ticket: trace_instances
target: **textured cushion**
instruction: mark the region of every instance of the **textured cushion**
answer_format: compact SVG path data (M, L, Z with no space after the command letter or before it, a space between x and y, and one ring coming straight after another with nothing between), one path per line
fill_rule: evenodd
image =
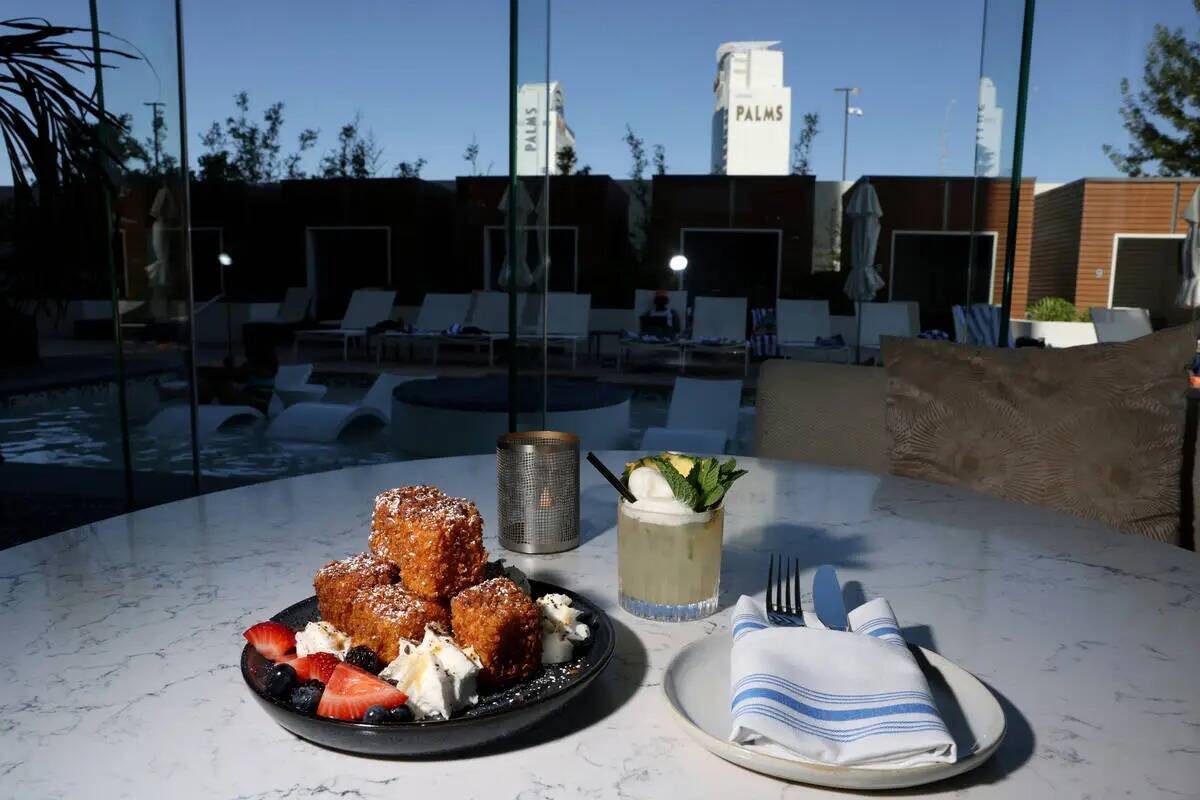
M1093 519L1161 541L1180 541L1180 478L1184 421L1185 369L1196 347L1193 328L1181 325L1134 341L1059 349L993 349L911 339L885 339L882 350L888 376L887 411L891 469L895 474L960 486Z
M797 361L769 360L762 366L757 389L755 454L762 457L808 461L833 466L854 468L881 473L888 472L887 437L884 418L886 385L886 373L880 368Z

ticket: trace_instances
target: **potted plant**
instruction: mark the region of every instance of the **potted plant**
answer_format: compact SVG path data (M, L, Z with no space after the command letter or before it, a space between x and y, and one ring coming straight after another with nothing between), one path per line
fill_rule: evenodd
M0 367L28 364L38 361L37 315L63 313L67 300L95 281L95 269L87 269L88 258L79 259L78 247L88 239L78 229L80 219L91 219L101 232L108 223L103 195L114 184L108 165L112 149L104 142L121 129L121 120L105 111L98 97L75 84L80 81L90 84L100 53L131 59L126 53L93 45L91 29L54 25L43 19L22 18L0 21L0 136L12 166L13 200L0 222L7 223L7 241L15 243L0 254Z
M1047 346L1058 348L1092 344L1097 342L1094 329L1087 311L1080 311L1070 302L1062 298L1054 297L1044 297L1029 306L1026 313L1027 320L1013 320L1013 335L1043 340Z

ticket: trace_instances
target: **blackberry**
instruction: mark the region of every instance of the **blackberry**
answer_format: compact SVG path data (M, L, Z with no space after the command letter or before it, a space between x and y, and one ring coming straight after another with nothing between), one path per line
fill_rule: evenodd
M360 645L352 648L345 657L345 662L362 669L372 674L378 675L386 666L372 649L364 645Z
M298 712L308 715L315 714L323 692L323 685L320 681L310 680L292 690L289 699L291 704Z
M289 664L276 664L268 671L264 683L264 693L275 699L284 699L297 684L297 676L295 671Z

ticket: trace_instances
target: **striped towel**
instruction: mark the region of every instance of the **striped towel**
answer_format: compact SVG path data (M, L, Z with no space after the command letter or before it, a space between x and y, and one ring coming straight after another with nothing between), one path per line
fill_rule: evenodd
M731 655L731 708L733 724L730 740L774 756L811 763L885 769L904 768L956 761L956 747L937 709L922 671L908 650L889 604L881 598L868 602L847 615L853 633L823 630L811 615L805 615L809 628L775 627L768 624L761 605L750 597L741 597L731 619L734 642Z

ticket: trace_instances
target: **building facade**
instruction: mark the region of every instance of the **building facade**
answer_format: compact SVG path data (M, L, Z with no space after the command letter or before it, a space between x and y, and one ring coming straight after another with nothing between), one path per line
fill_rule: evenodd
M790 88L783 85L783 52L771 48L779 42L728 42L717 49L717 74L714 86L715 103L712 126L712 173L731 175L785 175L790 173L790 139L791 99Z
M574 148L576 138L565 120L563 91L560 82L522 84L518 90L518 174L522 176L532 176L558 173L557 154L567 148Z

